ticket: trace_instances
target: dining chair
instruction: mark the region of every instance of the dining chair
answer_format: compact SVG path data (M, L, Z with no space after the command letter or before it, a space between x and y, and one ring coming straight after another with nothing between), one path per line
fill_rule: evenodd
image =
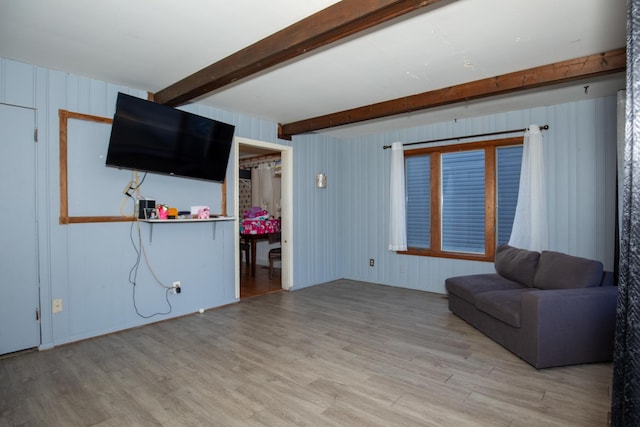
M269 250L268 254L269 266L269 278L271 279L273 275L273 267L274 261L281 261L281 247L277 247ZM271 233L268 239L270 244L280 242L281 240L281 233Z

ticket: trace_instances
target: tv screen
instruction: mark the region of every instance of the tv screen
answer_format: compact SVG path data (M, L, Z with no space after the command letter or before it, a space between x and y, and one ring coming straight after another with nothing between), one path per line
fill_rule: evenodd
M107 166L221 182L225 179L228 161L235 127L231 125L125 94L119 93L117 99L106 161Z

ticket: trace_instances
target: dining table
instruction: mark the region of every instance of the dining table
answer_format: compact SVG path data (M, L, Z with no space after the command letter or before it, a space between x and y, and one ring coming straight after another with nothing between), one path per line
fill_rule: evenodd
M275 242L280 241L280 231L276 232L270 233L256 233L252 234L248 233L240 233L241 244L242 243L248 244L249 248L249 262L251 274L252 277L255 277L256 261L256 242L263 240L267 240L271 243Z

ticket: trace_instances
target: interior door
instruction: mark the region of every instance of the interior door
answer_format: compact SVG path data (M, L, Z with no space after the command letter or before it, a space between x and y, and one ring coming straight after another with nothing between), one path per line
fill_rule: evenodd
M38 346L40 342L39 322L37 316L39 309L39 296L36 207L36 148L34 140L35 118L35 110L0 103L0 193L3 209L0 225L0 293L0 355Z

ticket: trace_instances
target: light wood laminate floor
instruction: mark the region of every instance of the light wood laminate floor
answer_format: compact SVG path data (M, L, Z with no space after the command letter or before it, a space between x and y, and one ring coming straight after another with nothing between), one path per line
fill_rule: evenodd
M230 306L85 341L0 360L0 425L49 426L472 426L606 426L610 402L611 363L536 370L449 312L445 296L391 287L342 280L293 292L278 292L252 298Z

